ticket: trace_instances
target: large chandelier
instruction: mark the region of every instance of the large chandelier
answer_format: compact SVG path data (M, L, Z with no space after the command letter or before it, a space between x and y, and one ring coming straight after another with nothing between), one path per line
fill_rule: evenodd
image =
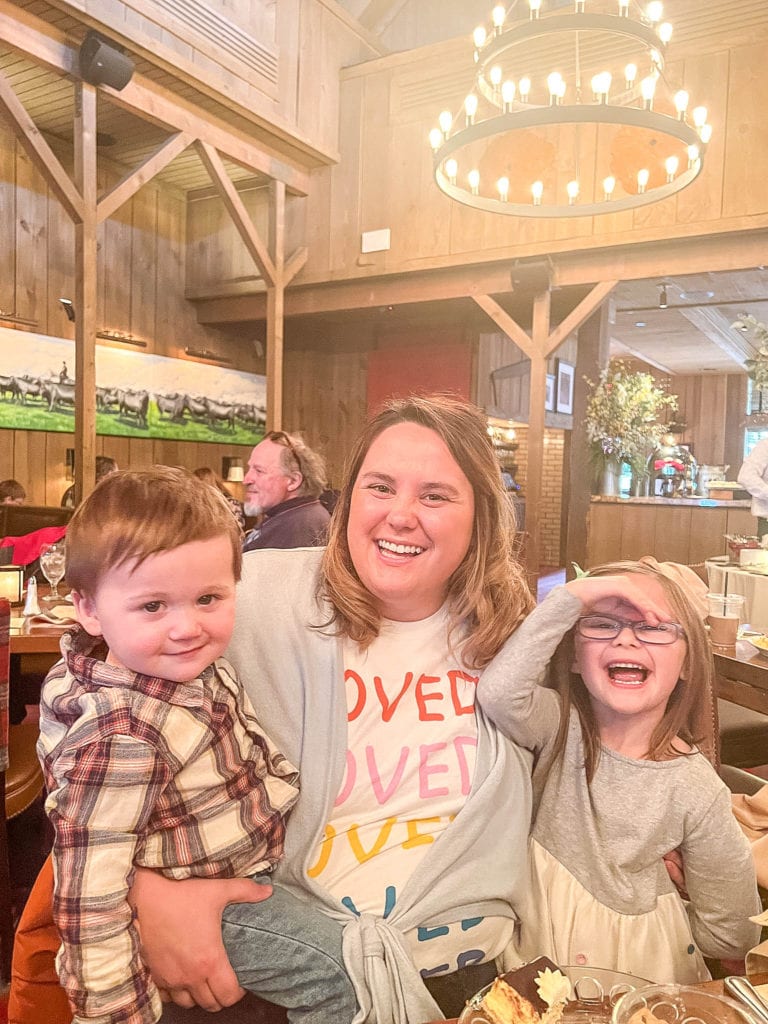
M457 115L444 109L430 135L436 183L445 194L469 206L490 212L529 217L556 217L616 213L664 199L688 186L698 176L712 131L705 106L692 107L688 93L668 82L663 68L672 26L662 20L662 3L654 0L642 12L630 13L630 0L616 0L610 11L587 10L588 0L577 0L570 9L541 16L541 0L528 0L529 19L511 23L505 5L493 7L490 27L480 26L474 31L475 86Z

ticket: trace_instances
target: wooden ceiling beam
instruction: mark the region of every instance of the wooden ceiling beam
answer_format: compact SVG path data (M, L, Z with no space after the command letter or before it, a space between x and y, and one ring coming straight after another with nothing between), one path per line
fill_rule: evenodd
M164 142L138 167L127 172L124 177L99 199L97 207L97 222L100 223L110 217L142 187L159 173L194 141L193 137L187 133L179 132Z
M374 32L381 31L392 21L403 8L408 0L369 0L368 4L363 9L357 19L364 28Z
M309 176L302 166L292 162L261 141L257 143L250 135L209 114L202 114L192 101L187 101L147 78L136 74L121 92L104 86L99 87L100 93L131 113L172 133L184 132L195 138L202 138L226 157L246 168L284 182L291 194L308 195ZM8 0L0 0L0 39L7 45L49 68L75 80L79 78L78 50L70 45L61 31L20 9Z
M682 316L692 324L714 344L723 351L744 370L746 359L753 357L754 349L747 337L731 327L732 321L718 310L710 307L679 309Z
M266 245L262 241L243 202L214 147L199 139L195 144L200 157L210 176L238 232L268 287L273 286L278 278L275 265Z
M518 347L532 360L540 354L527 332L489 295L477 295L473 297L475 302Z
M566 339L569 335L578 329L604 302L619 282L615 280L599 282L556 327L550 334L547 340L545 354L547 356L551 355Z
M82 197L67 173L18 98L6 76L0 72L0 114L4 115L29 156L36 169L43 177L72 220L77 223L82 222L84 215L84 206Z

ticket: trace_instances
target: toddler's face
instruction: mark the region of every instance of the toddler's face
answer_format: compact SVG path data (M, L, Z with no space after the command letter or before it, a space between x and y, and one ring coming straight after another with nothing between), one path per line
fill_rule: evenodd
M135 672L181 683L193 680L225 650L230 638L234 622L235 590L231 542L226 536L182 544L176 548L149 557L138 566L132 561L106 573L93 598L73 594L79 621L90 634L103 636L109 648L108 663L127 668Z
M574 669L580 674L589 693L598 724L602 728L633 718L647 726L649 736L663 716L669 699L681 675L687 652L687 643L682 636L669 645L643 644L627 626L613 640L592 640L576 635ZM631 622L643 622L643 616L636 607L617 598L606 598L597 602L589 609L589 613L600 613ZM643 586L664 612L664 621L675 621L662 586L653 579L643 577Z

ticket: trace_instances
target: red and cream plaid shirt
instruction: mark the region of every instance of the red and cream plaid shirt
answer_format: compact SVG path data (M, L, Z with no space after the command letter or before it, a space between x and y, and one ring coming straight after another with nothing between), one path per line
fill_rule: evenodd
M42 689L39 750L48 789L46 808L56 830L53 855L56 884L53 914L63 942L56 965L75 1013L75 1023L96 1021L100 1024L154 1024L162 1014L158 993L140 957L137 935L127 897L135 865L157 869L170 878L247 876L275 865L283 853L284 817L298 797L297 771L261 732L252 707L228 663L221 658L194 681L182 684L136 674L107 664L93 653L104 643L77 627L62 637L63 660L51 670Z

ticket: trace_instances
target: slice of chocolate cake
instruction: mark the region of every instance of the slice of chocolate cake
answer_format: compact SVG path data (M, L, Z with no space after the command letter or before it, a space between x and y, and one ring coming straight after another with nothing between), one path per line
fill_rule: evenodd
M541 957L497 978L481 1002L480 1008L493 1024L556 1024L561 1020L564 1007L571 993L571 984L552 961Z

